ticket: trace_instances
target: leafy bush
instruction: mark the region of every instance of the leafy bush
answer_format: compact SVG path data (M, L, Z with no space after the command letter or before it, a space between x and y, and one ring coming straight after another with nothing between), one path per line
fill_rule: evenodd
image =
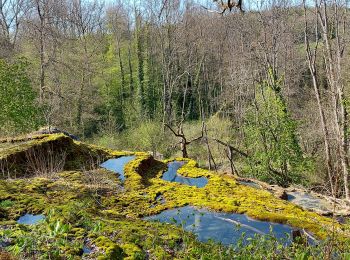
M247 112L244 129L245 136L244 141L249 154L248 163L249 167L247 170L255 177L274 183L285 186L291 183L300 183L302 180L302 172L309 169L312 163L304 157L298 142L296 134L297 124L291 117L287 110L285 102L276 88L265 82L256 88L256 94L254 103Z
M171 146L173 137L170 135L164 135L162 123L155 121L146 121L141 124L135 127L125 130L121 133L109 134L103 134L102 136L96 137L91 142L102 146L120 150L128 150L145 151L149 151L155 154L155 152L159 152L168 156L168 147Z

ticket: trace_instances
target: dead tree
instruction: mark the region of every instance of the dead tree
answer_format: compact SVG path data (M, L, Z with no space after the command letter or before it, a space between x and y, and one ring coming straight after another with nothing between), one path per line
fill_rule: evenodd
M338 154L340 165L342 170L344 191L346 200L350 203L349 176L349 160L348 156L349 144L349 140L347 137L349 128L348 121L348 110L346 104L347 97L345 93L344 72L343 63L346 44L347 22L345 16L339 3L335 2L329 6L327 1L321 0L317 8L319 21L323 43L323 58L325 61L326 77L330 86L335 130L336 136ZM330 34L332 26L334 29L334 35ZM334 14L329 14L332 12L327 10L332 7Z
M235 153L236 153L246 158L248 157L248 154L240 150L225 142L221 140L214 138L212 139L217 142L217 143L226 147L227 149L227 154L226 154L230 162L231 172L233 174L238 176L239 174L238 170L237 169L234 164L234 158L233 158Z
M23 22L23 16L28 13L29 7L28 1L24 0L0 0L0 57L7 57L11 54L14 49L17 42L18 35L19 29Z
M179 142L182 155L183 158L189 158L187 150L187 146L193 142L199 140L203 138L204 132L204 123L202 124L202 128L201 135L198 137L188 141L183 131L183 126L182 121L178 126L178 128L176 132L170 125L166 124L164 124L175 136L181 138L180 142Z
M214 166L215 171L217 171L217 166L216 164L210 148L208 135L206 126L204 122L202 124L202 133L203 139L206 144L208 155L209 170L212 170L213 167ZM213 163L213 165L211 164Z
M323 134L324 150L326 158L327 169L327 173L332 195L335 196L334 179L332 162L331 155L331 150L329 142L330 136L329 130L328 130L324 108L321 102L321 94L319 82L317 72L316 59L317 61L317 53L319 42L318 36L317 13L317 9L315 10L316 14L315 29L315 44L312 50L307 32L308 28L307 16L306 12L307 10L305 0L303 1L304 11L304 41L306 50L307 58L309 69L312 79L314 90L315 97L317 101L317 105L320 118L320 124Z
M232 0L227 0L227 2L225 2L222 0L214 0L212 1L218 3L219 7L220 7L221 11L212 10L207 8L208 7L202 6L202 7L208 11L211 12L218 13L223 15L227 10L230 12L232 12L233 9L236 8L242 13L246 12L242 9L242 0L238 0L237 2Z

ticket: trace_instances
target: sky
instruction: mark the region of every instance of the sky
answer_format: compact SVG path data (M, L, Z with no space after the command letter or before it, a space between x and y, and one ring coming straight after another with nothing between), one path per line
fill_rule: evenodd
M243 0L243 5L246 10L254 10L259 9L258 7L262 5L264 5L264 3L269 2L275 1L276 3L284 1L282 0ZM213 3L213 0L182 0L185 1L190 1L199 6L204 6L212 8L215 8L216 3ZM106 5L112 4L118 1L124 2L122 1L133 3L134 1L137 2L142 2L145 0L102 0L100 1L104 1ZM289 0L288 3L302 4L302 0ZM169 1L175 1L173 0L166 0ZM227 2L227 0L222 1ZM311 0L306 0L309 1L313 1Z

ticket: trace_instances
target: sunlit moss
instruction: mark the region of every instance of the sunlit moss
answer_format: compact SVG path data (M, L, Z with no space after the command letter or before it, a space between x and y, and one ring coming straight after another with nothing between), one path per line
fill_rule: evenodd
M105 154L105 158L113 158L133 154L137 157L125 166L125 180L124 189L116 174L100 168L83 169L79 167L58 173L53 178L33 178L9 180L0 180L0 240L6 231L1 226L11 229L10 239L14 241L32 232L30 228L16 224L16 220L25 213L50 215L49 222L38 225L37 229L45 233L49 226L56 221L71 226L66 235L72 241L59 250L67 255L76 256L81 254L83 241L87 240L96 250L92 253L94 258L105 259L116 259L124 257L132 259L137 258L169 259L186 255L182 247L184 232L179 228L158 223L142 221L141 217L159 213L164 210L189 205L211 209L216 211L231 212L245 214L256 219L288 224L294 227L307 229L322 239L333 230L340 231L343 226L334 222L330 219L302 209L294 204L276 198L269 192L238 184L234 178L199 168L194 160L178 158L187 162L177 173L187 177L208 177L208 184L203 188L165 181L161 179L169 161L159 162L146 153L117 152L74 142L70 148L79 154L75 159L80 160L88 153ZM191 245L199 246L192 235L186 233ZM44 251L50 251L50 245L45 245ZM160 194L164 199L163 203L157 199ZM340 237L346 237L345 233L340 233ZM64 138L57 134L55 138Z

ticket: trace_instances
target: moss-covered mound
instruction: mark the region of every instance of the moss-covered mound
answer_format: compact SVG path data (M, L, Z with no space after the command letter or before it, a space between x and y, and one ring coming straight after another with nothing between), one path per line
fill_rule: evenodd
M244 213L256 219L288 224L297 228L304 228L323 239L335 231L341 240L346 238L345 226L336 223L330 219L302 209L290 203L276 198L267 191L256 189L238 184L234 178L198 168L195 161L190 160L177 172L186 177L207 177L209 181L203 189L176 183L168 182L160 179L167 166L166 161L161 162L144 153L133 153L138 157L126 165L125 170L126 181L123 186L115 173L100 168L96 165L107 158L133 154L128 152L117 152L76 142L63 135L51 135L29 140L14 142L0 151L0 158L11 163L12 168L7 166L6 170L11 178L4 174L0 184L0 251L5 250L25 258L65 259L83 256L84 248L88 248L92 251L88 256L92 259L120 259L124 258L137 259L188 258L231 258L237 256L238 252L213 243L200 243L190 234L175 226L143 221L141 217L158 213L164 210L189 205L208 208L217 211ZM31 174L26 157L29 150L36 149L36 156L50 147L56 152L63 148L67 151L64 170L57 174L44 177ZM45 221L37 225L20 225L15 221L24 213L42 214L46 216ZM262 248L268 254L275 253L271 248ZM165 201L158 201L159 194L163 196ZM275 251L281 253L281 248ZM21 176L26 178L13 178Z
M64 170L87 169L95 167L108 158L125 153L120 153L98 147L75 141L63 134L47 134L43 135L18 137L11 139L4 139L0 140L0 169L1 173L0 178L10 178L27 177L37 175L47 170L55 171Z

